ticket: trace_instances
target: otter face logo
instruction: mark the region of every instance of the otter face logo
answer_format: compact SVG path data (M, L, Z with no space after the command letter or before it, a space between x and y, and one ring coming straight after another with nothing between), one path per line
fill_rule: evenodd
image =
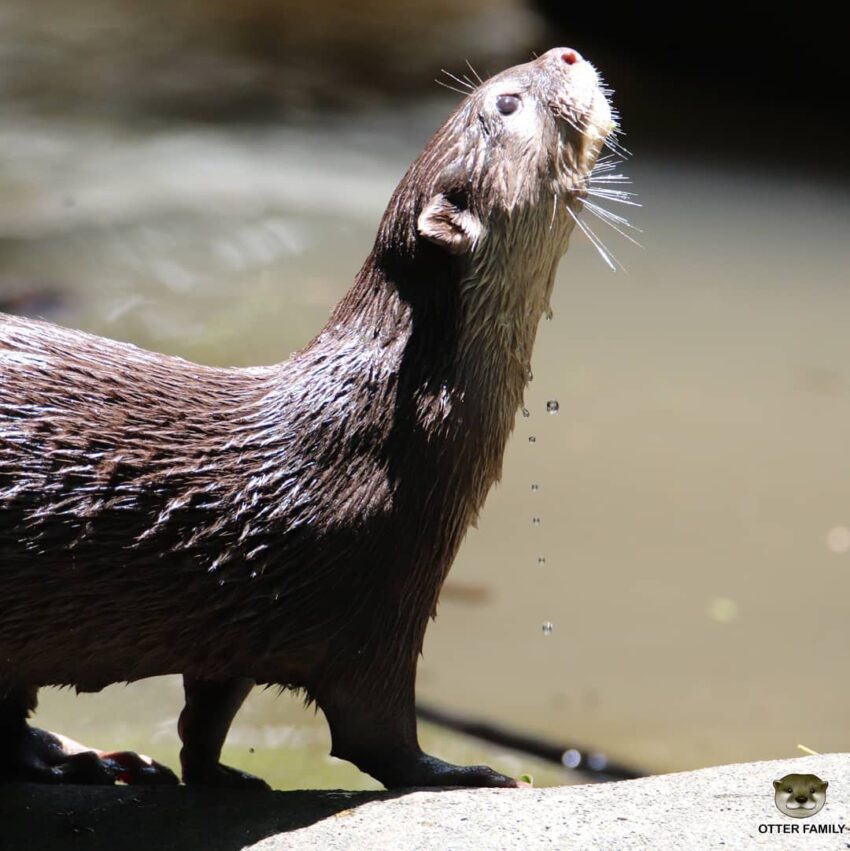
M825 804L825 794L829 783L812 774L788 774L780 780L774 781L773 785L775 790L775 803L778 809L786 815L795 818L807 818L819 812Z

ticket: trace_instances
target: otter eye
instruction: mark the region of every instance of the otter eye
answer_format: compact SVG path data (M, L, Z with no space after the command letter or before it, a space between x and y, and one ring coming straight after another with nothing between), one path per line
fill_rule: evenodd
M810 794L815 794L815 790L816 791L814 787L813 786L810 790Z
M789 787L785 790L789 793L792 793L793 791L794 790L790 787Z
M509 115L517 111L521 104L520 98L515 95L499 95L496 100L496 106L499 112L504 115Z

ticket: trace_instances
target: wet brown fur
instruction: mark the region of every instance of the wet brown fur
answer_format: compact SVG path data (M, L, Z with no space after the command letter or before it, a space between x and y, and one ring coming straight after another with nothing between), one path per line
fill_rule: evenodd
M376 748L382 724L404 748L416 748L411 723L416 661L446 573L471 522L500 473L502 456L527 379L533 339L573 222L562 208L582 190L581 154L588 141L555 116L554 98L570 71L541 59L491 79L468 97L410 168L389 203L373 249L350 290L316 338L284 364L247 369L210 368L39 321L0 316L0 694L38 685L72 685L83 691L170 672L209 681L243 678L305 690L328 714L338 751L391 785L396 778L367 754ZM507 137L483 101L512 73L537 106L553 115L533 145ZM418 217L436 195L483 224L473 250L455 255L417 232ZM346 712L369 702L369 719L349 724Z

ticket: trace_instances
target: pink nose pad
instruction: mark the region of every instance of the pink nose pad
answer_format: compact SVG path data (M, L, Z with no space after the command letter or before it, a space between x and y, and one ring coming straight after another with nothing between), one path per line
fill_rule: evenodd
M561 51L561 60L568 65L573 65L582 61L582 56L575 50L570 48L566 48Z

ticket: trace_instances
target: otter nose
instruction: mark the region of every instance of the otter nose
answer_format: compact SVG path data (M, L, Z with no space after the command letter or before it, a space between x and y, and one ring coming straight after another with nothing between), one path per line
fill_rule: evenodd
M575 49L568 47L558 47L548 51L539 58L542 62L562 63L569 66L575 65L584 61L580 53Z
M796 802L801 804L805 803L808 799L807 796L803 795L799 795L795 797Z

